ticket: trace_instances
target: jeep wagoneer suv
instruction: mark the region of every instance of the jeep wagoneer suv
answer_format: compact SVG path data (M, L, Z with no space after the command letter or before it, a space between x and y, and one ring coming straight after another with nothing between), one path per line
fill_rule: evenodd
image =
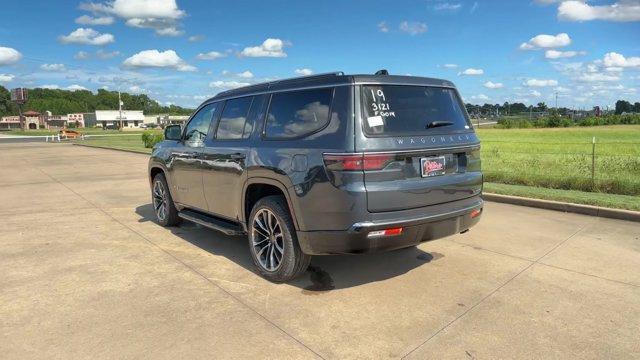
M260 274L271 281L288 281L305 271L312 255L359 253L397 249L466 231L478 222L483 208L480 146L458 92L451 82L439 79L388 75L385 70L372 75L349 75L333 73L270 82L222 92L202 104L183 127L173 125L165 128L165 140L154 148L149 164L153 204L159 224L172 227L184 219L230 234L247 236L250 253Z

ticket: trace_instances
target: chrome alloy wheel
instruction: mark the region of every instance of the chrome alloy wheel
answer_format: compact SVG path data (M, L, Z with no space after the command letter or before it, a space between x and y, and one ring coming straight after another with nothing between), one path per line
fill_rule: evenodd
M256 214L253 221L251 231L253 251L261 267L268 271L276 271L280 266L282 262L284 251L284 237L281 225L275 215L269 209L261 209Z
M166 219L168 206L167 201L167 195L165 187L161 181L157 180L154 184L153 189L153 204L158 220L163 221Z

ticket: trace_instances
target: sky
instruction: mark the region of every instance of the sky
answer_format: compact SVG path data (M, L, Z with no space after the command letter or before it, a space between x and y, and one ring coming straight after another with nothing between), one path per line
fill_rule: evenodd
M193 107L220 91L248 84L324 72L343 71L348 74L371 73L383 68L394 74L444 78L455 82L466 102L478 104L514 102L555 104L556 92L559 107L584 108L613 106L617 98L640 102L640 0L561 1L549 0L470 1L442 0L291 1L117 0L112 1L44 0L14 1L3 0L0 13L0 85L7 87L42 87L66 89L105 89L147 94L161 103Z

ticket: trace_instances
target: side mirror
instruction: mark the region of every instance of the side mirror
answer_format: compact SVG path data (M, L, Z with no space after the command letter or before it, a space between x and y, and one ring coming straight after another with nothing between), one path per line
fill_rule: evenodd
M182 129L180 125L170 125L165 127L164 132L164 138L167 140L172 140L176 141L181 139L182 131Z

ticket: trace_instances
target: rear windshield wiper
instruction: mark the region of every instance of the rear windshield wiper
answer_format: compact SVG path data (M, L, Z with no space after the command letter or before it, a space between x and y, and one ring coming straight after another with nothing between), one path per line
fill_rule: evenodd
M454 123L449 121L433 121L428 124L427 124L425 128L427 129L439 127L446 126L454 125Z

